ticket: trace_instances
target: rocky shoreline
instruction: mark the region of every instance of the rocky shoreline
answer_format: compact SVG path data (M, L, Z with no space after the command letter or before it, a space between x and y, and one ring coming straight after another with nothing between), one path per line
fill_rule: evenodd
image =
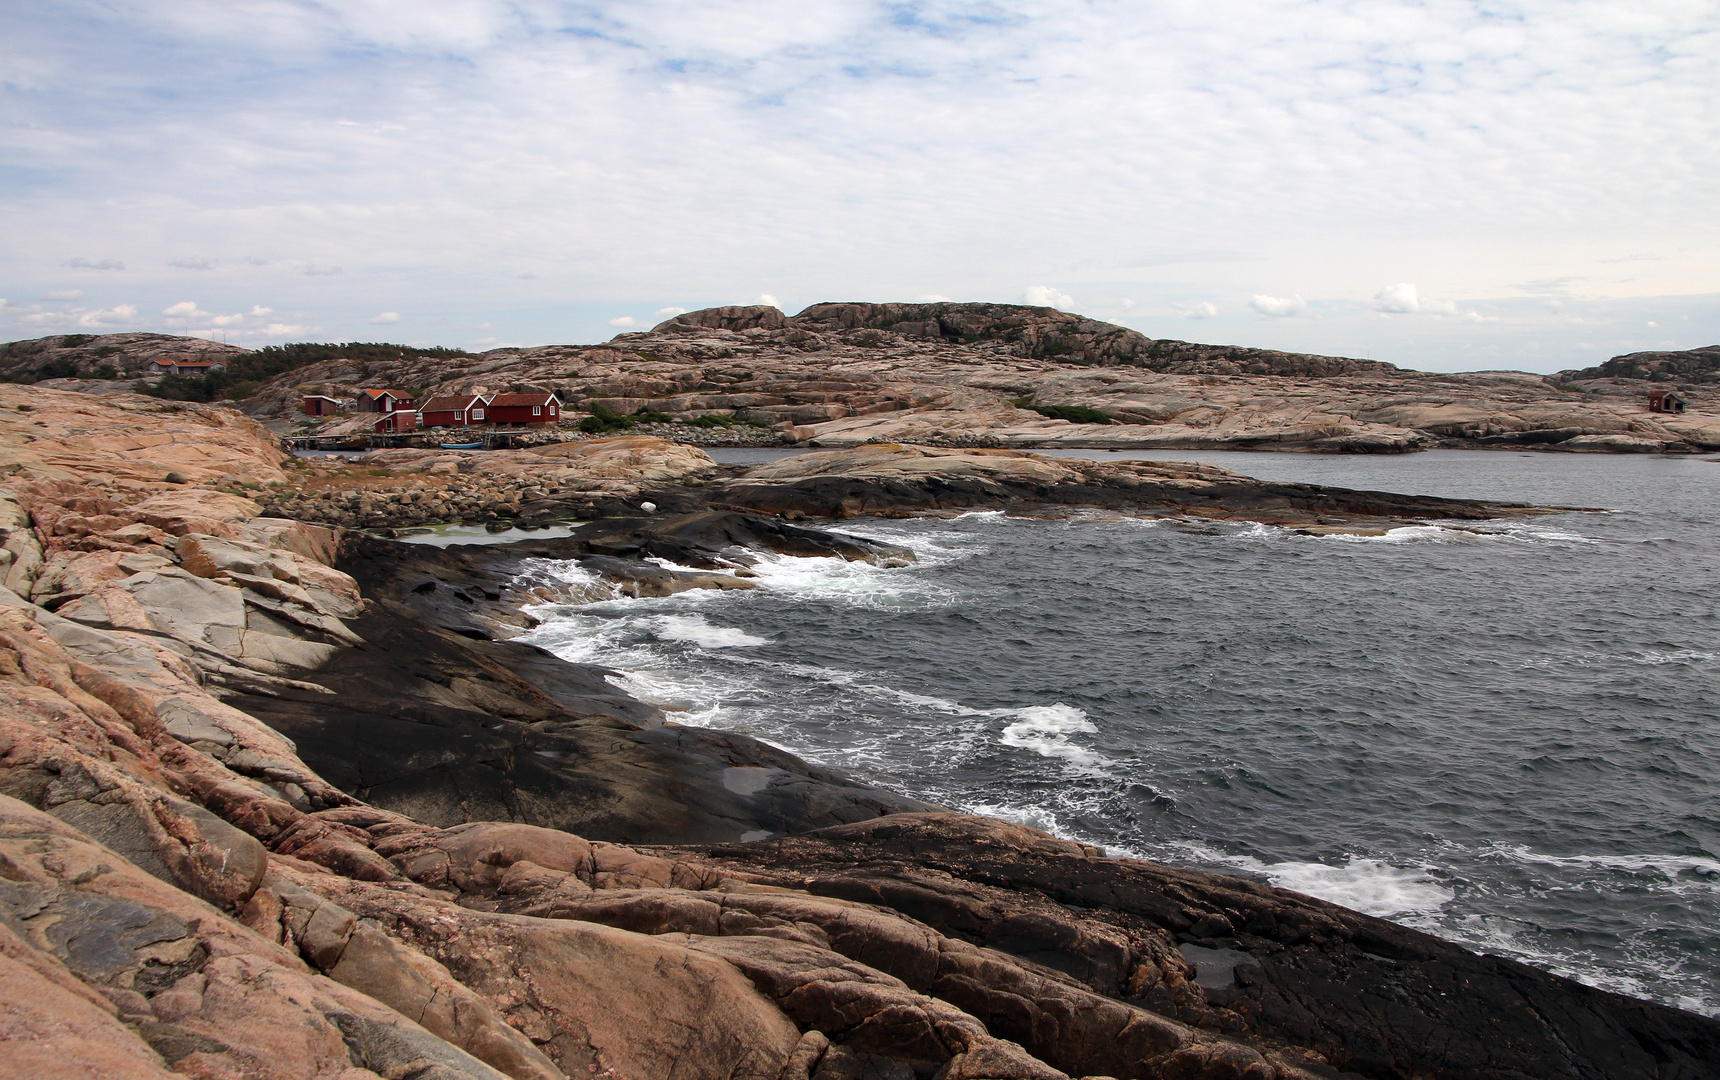
M567 586L523 572L540 559L574 560L624 595L752 586L747 551L901 562L908 552L787 520L883 512L943 513L988 503L1024 513L1125 512L1280 520L1313 528L1532 513L1537 509L1259 483L1223 470L878 448L738 475L713 474L686 449L644 439L471 471L413 473L421 503L459 510L435 479L486 474L523 518L589 504L599 517L564 538L441 549L263 512L327 504L306 483L348 491L347 477L296 472L265 431L222 410L5 387L0 407L0 1030L7 1070L34 1077L653 1078L1052 1080L1059 1078L1696 1078L1720 1075L1720 1021L1594 989L1281 889L1129 859L992 819L970 817L866 787L748 738L681 726L582 667L513 640L525 602L580 599Z

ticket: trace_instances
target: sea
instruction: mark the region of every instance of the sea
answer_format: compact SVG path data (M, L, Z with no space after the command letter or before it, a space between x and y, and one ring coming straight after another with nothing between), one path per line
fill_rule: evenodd
M1109 853L1234 874L1286 887L1607 989L1720 1016L1720 458L1456 451L1378 457L1256 453L1064 451L1064 455L1210 461L1259 478L1389 491L1591 508L1535 518L1393 528L1381 536L1310 536L1262 524L1132 520L1090 513L1049 520L980 512L945 518L842 521L840 530L912 548L919 562L900 568L760 554L761 589L542 607L531 639L566 659L612 667L615 682L686 724L743 732L888 789L1104 846ZM758 461L769 451L718 451L723 460ZM541 568L580 581L573 563Z

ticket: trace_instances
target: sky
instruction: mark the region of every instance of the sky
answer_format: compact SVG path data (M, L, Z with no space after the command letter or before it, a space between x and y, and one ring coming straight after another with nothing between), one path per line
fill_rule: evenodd
M597 342L685 310L722 304L951 300L1048 304L1167 338L1368 357L1429 370L1582 368L1623 352L1720 343L1720 5L1710 0L1125 0L629 0L100 0L0 7L0 339L133 330L186 333L253 346L291 340L377 340L465 347Z

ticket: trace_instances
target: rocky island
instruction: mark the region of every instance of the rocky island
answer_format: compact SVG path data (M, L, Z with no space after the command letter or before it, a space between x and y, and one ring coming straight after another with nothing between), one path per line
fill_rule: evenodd
M623 594L754 587L749 551L899 563L911 553L822 527L843 517L972 509L1265 521L1318 531L1536 514L1541 508L1261 482L1212 466L1044 458L1021 450L873 444L746 468L718 466L699 449L638 435L488 452L393 449L346 466L289 459L260 423L219 406L11 385L0 389L0 1023L6 1074L39 1077L486 1078L1036 1080L1075 1077L1301 1080L1312 1078L1696 1078L1720 1075L1720 1021L1603 991L1280 888L1138 860L867 786L746 737L679 725L586 667L514 640L532 601L578 602L577 587L531 575L541 559L569 560ZM587 520L564 537L442 549L390 540L387 531L454 519L528 525ZM700 349L811 331L784 324L712 329L696 321L656 332ZM610 400L663 402L676 362L660 358L662 382Z
M435 396L553 391L567 410L567 429L596 414L653 419L636 430L691 442L846 447L878 443L1029 449L1232 449L1394 454L1437 447L1605 452L1691 453L1720 449L1720 347L1620 356L1592 368L1546 376L1511 370L1431 374L1370 360L1148 338L1136 331L1050 308L970 303L900 304L822 303L789 317L774 307L725 307L680 314L646 332L624 333L601 345L493 349L481 354L369 346L243 381L236 406L258 419L303 433L368 435L376 416L301 417L306 394L348 399L367 389L401 388L423 401ZM183 338L125 334L47 338L0 346L0 378L99 392L129 389L136 375L157 379ZM209 363L237 360L244 351L193 340L180 353ZM1654 412L1649 395L1670 390L1679 395L1682 412Z

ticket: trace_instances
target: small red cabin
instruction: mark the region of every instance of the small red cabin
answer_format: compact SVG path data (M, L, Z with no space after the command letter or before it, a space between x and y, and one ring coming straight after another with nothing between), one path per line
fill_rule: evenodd
M1649 393L1649 407L1651 411L1665 413L1684 413L1687 402L1673 390L1657 390Z
M357 399L357 411L364 412L389 413L413 407L413 400L411 396L394 389L364 389L359 392Z
M492 422L500 424L554 424L560 421L561 404L555 394L546 392L502 394L493 398L489 404L489 416Z
M428 428L443 427L460 427L485 423L488 401L479 395L458 395L430 398L419 411L423 426Z
M340 400L321 395L305 396L303 402L303 414L313 416L328 415L336 413L342 410L345 405Z
M411 432L417 429L417 415L410 407L385 413L373 423L373 430L379 434Z

